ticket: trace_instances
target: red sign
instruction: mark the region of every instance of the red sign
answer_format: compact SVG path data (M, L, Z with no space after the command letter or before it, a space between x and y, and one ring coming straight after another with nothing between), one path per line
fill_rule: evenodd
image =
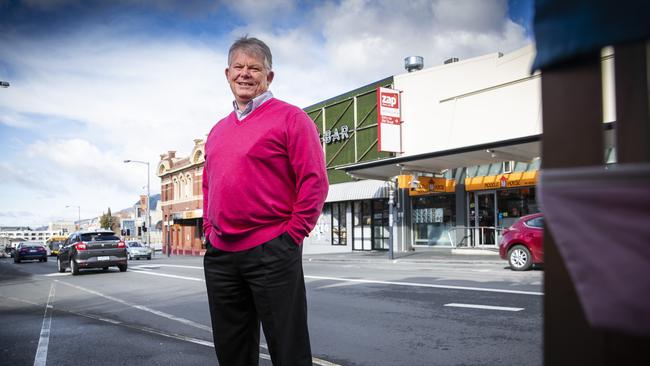
M378 87L377 90L377 101L378 137L379 141L378 146L378 151L401 152L401 120L400 97L399 91L387 88Z

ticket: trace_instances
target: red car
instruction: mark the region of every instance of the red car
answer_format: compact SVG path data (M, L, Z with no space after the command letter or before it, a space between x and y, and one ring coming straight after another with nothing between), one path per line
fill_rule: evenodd
M504 231L499 243L499 253L501 258L508 261L512 270L519 271L524 271L529 269L535 264L543 264L543 230L544 218L542 213L537 213L522 217L510 227Z

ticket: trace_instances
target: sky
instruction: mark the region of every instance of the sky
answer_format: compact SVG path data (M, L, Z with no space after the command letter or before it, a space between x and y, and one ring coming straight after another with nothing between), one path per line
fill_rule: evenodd
M184 157L192 151L194 139L204 138L218 120L232 111L233 98L224 75L228 48L236 38L247 35L263 39L272 49L275 78L270 88L274 96L303 108L389 76L404 73L404 57L416 55L424 57L425 68L436 66L451 57L465 59L495 52L508 53L533 42L531 32L532 0L379 0L297 1L293 0L239 1L175 0L0 0L0 80L9 81L11 87L0 89L0 226L41 226L57 220L76 220L80 210L81 219L97 217L110 207L113 212L133 205L147 189L147 167L143 164L124 164L125 159L148 161L152 195L160 192L160 180L155 174L161 154L171 150Z

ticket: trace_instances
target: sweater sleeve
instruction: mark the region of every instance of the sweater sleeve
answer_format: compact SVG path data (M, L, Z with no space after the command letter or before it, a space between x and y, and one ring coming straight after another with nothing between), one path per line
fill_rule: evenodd
M304 238L309 234L314 227L322 210L328 191L328 183L323 151L315 124L302 110L294 115L288 134L288 151L290 163L295 175L296 183L296 201L294 205L291 219L286 230L296 243L302 243Z
M207 158L204 163L203 171L202 176L202 182L203 204L203 227L204 236L207 240L212 230L212 226L209 219L209 175L207 170L208 164Z

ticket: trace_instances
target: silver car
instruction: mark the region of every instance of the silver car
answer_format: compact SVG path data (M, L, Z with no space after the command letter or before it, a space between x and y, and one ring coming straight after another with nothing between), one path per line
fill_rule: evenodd
M127 249L128 259L136 259L145 258L150 261L152 257L152 249L146 246L139 241L127 241L126 244Z

